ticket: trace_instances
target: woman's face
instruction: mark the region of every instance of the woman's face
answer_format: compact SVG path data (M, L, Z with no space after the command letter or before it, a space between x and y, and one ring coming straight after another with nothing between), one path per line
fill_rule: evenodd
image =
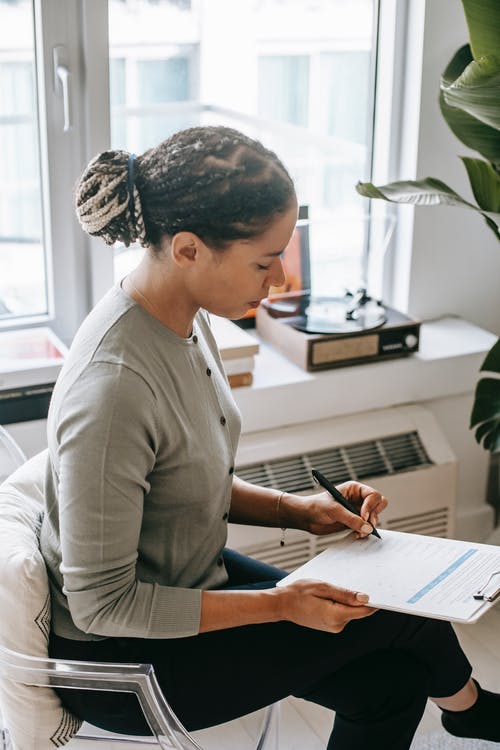
M257 307L260 301L268 296L270 287L283 285L285 279L280 256L288 244L297 220L297 203L295 199L289 209L284 214L279 214L267 230L257 237L235 241L223 251L218 251L207 248L198 269L199 273L196 286L196 295L199 306L214 314L234 319L242 318L248 310Z

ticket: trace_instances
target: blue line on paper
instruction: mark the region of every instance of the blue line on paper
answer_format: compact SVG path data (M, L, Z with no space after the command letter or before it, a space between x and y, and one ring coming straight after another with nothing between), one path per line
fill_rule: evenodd
M407 603L415 603L428 593L433 588L446 578L475 553L478 551L477 548L471 548L463 554L447 568L443 571L435 578L414 594L411 598L407 600Z

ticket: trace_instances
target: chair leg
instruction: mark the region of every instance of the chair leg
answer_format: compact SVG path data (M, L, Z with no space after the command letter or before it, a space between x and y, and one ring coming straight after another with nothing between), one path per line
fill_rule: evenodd
M260 734L255 750L279 750L279 738L280 708L280 703L276 703L265 708L265 711Z
M73 738L76 740L97 743L105 743L108 745L112 743L130 744L131 745L148 747L150 748L155 746L162 747L158 740L158 739L153 736L149 738L128 737L120 735L112 736L103 736L88 734L84 734L80 735L79 733ZM174 750L173 746L168 746L168 750Z
M1 729L0 732L0 750L11 750L11 746L10 737L8 731L5 729Z

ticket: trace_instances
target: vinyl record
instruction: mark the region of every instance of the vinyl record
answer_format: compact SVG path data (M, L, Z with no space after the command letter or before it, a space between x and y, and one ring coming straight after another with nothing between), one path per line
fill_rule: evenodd
M384 306L379 302L370 298L365 295L359 299L351 295L343 297L315 297L309 294L296 295L298 296L277 298L265 301L264 305L272 317L281 318L287 318L287 322L298 330L308 333L328 334L333 333L348 333L368 330L380 327L386 322L387 318Z

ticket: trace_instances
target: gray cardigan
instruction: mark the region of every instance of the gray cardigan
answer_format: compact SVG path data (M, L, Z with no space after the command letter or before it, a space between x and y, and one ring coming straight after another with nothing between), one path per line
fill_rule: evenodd
M52 602L52 630L65 638L93 640L109 636L157 638L188 636L199 632L201 590L223 585L227 578L221 555L226 539L233 470L241 420L230 391L206 313L198 312L191 337L183 339L166 328L116 286L104 297L80 327L54 390L48 418L49 455L45 483L46 508L40 544L48 568Z

